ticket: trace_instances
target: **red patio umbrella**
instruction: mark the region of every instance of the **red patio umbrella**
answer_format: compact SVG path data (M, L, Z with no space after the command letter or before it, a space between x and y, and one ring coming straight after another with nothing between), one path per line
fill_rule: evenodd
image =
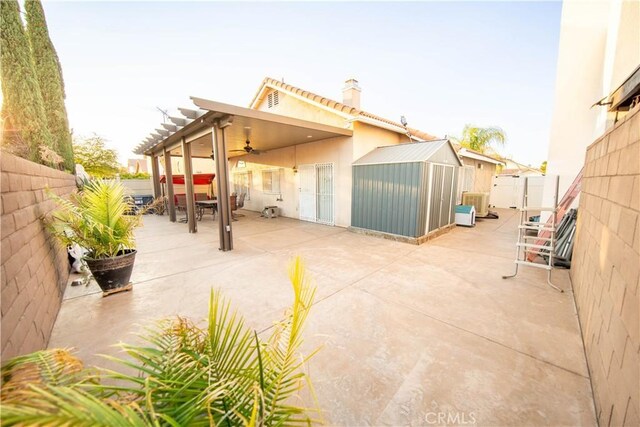
M213 187L212 182L215 177L215 174L193 174L193 185L209 185L207 192L209 198L213 197L214 195ZM172 175L172 181L174 185L185 185L185 179L184 175ZM166 191L165 186L167 180L166 175L160 175L160 182L162 185L162 192L163 196L166 195ZM177 198L177 194L173 196Z
M210 185L215 177L215 174L193 174L193 185ZM172 180L173 184L178 184L185 185L185 179L184 175L173 175ZM166 183L167 180L166 175L161 175L160 179L160 183Z

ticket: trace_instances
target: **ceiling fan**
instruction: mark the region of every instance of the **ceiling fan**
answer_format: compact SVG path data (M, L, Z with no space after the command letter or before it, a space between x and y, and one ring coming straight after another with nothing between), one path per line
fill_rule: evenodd
M230 152L244 152L247 154L253 154L258 155L262 153L264 151L254 149L251 145L251 141L247 138L245 142L246 146L242 149L234 150L230 150Z
M248 138L245 142L246 146L243 149L229 150L229 152L242 152L246 154L251 154L258 155L262 153L264 151L260 150L257 150L250 146L251 142ZM212 152L209 157L213 160L215 161L215 159L214 152Z

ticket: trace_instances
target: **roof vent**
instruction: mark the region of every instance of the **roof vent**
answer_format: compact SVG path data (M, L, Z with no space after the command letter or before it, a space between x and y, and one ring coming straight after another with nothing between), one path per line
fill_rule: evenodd
M268 94L268 108L271 108L279 104L279 93L277 90Z
M358 84L357 80L352 78L345 81L345 86L343 89L343 103L356 109L360 109L360 98L361 90Z

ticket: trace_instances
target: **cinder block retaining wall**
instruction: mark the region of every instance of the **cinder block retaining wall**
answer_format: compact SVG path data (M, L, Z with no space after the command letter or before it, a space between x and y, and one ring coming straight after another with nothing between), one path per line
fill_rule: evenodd
M47 200L44 191L47 187L59 195L67 195L76 189L73 175L49 168L3 152L1 156L1 292L0 296L1 316L1 357L3 361L14 356L45 348L60 306L63 292L69 275L66 250L46 234L41 218L55 207L51 200Z
M640 426L640 314L640 291L639 286L640 250L640 108L635 111L587 148L583 186L579 207L576 238L571 274L591 377L598 420L601 426Z

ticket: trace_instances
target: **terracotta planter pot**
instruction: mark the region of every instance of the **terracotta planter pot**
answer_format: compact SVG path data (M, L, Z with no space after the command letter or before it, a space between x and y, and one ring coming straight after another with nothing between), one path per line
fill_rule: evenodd
M93 276L105 295L125 290L131 289L130 280L137 251L134 249L129 249L121 251L119 255L115 257L102 259L85 259L86 262Z

